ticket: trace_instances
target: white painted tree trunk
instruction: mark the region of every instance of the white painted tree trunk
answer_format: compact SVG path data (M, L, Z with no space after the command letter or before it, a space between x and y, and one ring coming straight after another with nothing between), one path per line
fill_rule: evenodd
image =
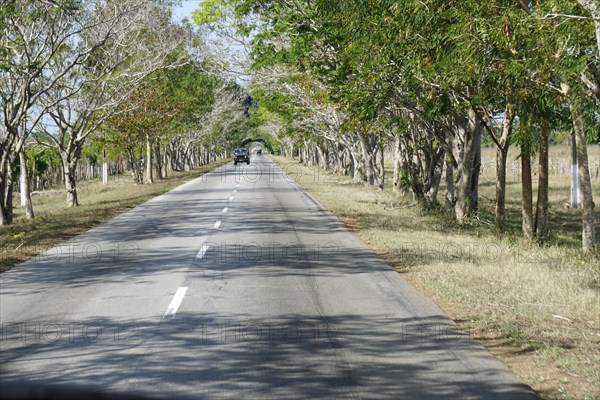
M582 222L582 249L585 254L594 253L596 246L595 205L593 199L593 195L590 176L584 125L580 110L572 102L570 105L573 122L573 126L576 146L577 158L577 165L579 176L579 187L581 194Z
M30 190L29 183L27 176L28 175L26 154L23 147L19 153L20 167L20 190L21 204L25 209L27 218L30 219L34 218L34 214L33 207L31 200Z
M102 167L102 180L104 186L108 185L108 164L105 162L103 162Z
M574 130L571 136L571 163L570 196L570 202L571 208L578 209L580 201L579 200L580 196L579 183L577 156L575 135Z

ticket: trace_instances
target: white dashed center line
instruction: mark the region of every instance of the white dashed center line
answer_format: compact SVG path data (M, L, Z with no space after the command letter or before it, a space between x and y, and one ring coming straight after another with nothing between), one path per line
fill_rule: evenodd
M169 315L170 315L174 318L175 315L183 299L188 288L186 287L179 287L167 309L163 317L164 318Z
M220 226L222 221L221 220L217 220L214 226L214 229L219 229Z
M227 213L228 209L228 207L225 207L222 211L222 213Z
M197 254L196 259L202 259L209 248L211 246L205 245L204 244Z
M229 201L232 201L234 198L234 196L230 196L229 199Z
M232 192L235 193L237 192L237 189L236 189Z

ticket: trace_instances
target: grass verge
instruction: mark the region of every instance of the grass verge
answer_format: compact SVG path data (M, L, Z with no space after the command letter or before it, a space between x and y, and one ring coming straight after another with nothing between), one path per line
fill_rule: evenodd
M391 191L380 191L351 183L347 178L316 170L282 157L271 157L294 179L353 230L414 286L431 299L451 318L502 361L518 376L546 399L600 399L600 266L597 259L582 258L579 248L565 240L557 240L554 244L543 247L526 244L516 234L500 235L487 223L475 220L462 227L454 226L451 212L424 213L409 200L398 199ZM576 210L565 217L574 218ZM556 231L555 236L560 237L564 232ZM492 196L484 190L483 195Z
M32 200L36 217L31 221L23 216L24 211L22 207L15 207L14 223L9 226L0 226L0 273L58 244L91 228L101 222L114 217L154 197L164 193L190 180L198 177L230 161L227 159L214 162L188 172L173 172L167 178L156 180L154 184L134 185L131 178L126 176L110 177L109 186L104 186L99 179L78 182L78 195L81 206L67 209L65 205L66 197L63 187L39 192ZM19 205L19 199L15 196L14 203Z

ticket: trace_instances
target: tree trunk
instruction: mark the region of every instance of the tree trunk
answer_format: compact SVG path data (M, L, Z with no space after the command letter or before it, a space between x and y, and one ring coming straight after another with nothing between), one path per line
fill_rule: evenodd
M102 166L102 179L103 185L107 186L108 184L108 176L109 170L108 172L109 167L107 162L105 161L103 161Z
M497 173L496 186L495 213L495 218L496 226L500 229L504 228L506 221L506 173L508 154L510 144L510 140L513 130L513 124L515 116L515 105L508 101L505 107L503 126L501 137L495 141L496 145L496 169Z
M496 185L495 218L496 226L501 229L505 226L506 218L506 209L505 205L506 193L506 168L508 156L509 145L508 142L505 146L496 148L496 164L497 174Z
M6 179L1 179L0 177L0 226L3 226L8 225L12 222L9 218L9 214L6 205L5 199L6 183Z
M163 179L164 176L163 171L163 166L160 143L157 143L154 149L155 153L156 167L156 175L158 179Z
M434 207L438 205L437 197L442 176L444 166L445 154L445 150L439 149L435 155L433 159L433 165L431 166L431 170L430 175L427 179L429 183L429 187L425 193L425 198L428 207Z
M533 224L532 188L531 154L529 142L521 144L521 158L522 180L522 227L523 233L526 239L531 240L533 236L534 229Z
M360 183L366 180L365 176L364 165L363 161L360 155L351 150L352 164L352 178L354 183Z
M578 164L577 159L577 151L575 131L572 129L571 138L571 158L570 191L570 206L575 209L579 208L579 196L580 192L579 183Z
M20 169L20 190L21 204L25 209L27 218L30 219L34 218L34 213L31 198L29 182L28 176L27 161L25 150L21 149L19 153Z
M455 203L455 197L454 174L454 162L453 158L451 154L447 154L445 158L445 172L446 190L445 197L449 205L454 207Z
M380 145L378 161L379 162L378 175L378 189L383 191L385 186L385 166L384 147L381 143Z
M537 238L541 241L543 241L547 238L548 228L549 188L548 189L549 179L549 163L548 158L549 154L548 141L548 124L546 119L542 117L539 142L539 174L538 195L536 204L535 225L535 230Z
M479 177L481 169L481 134L479 134L476 139L475 146L475 151L473 163L473 167L471 175L469 197L469 212L476 212L479 210L478 205L478 195Z
M10 221L8 220L8 216L5 199L6 197L5 195L7 187L7 177L6 158L6 154L2 154L0 149L1 162L0 167L0 226L10 225Z
M394 158L393 185L393 192L399 195L405 195L406 193L402 180L402 146L401 141L398 136L395 140Z
M355 182L356 181L355 174L356 176L355 170L356 172L356 164L354 156L352 154L351 150L347 150L347 152L348 152L346 156L347 160L346 169L346 175L350 178Z
M78 200L76 186L76 171L77 163L73 161L63 161L63 169L65 181L66 195L66 207L75 207L79 205Z
M312 147L312 151L310 152L311 156L311 165L312 165L318 168L318 165L319 167L321 161L319 155L318 146L317 144L313 144Z
M3 153L0 149L0 225L4 226L12 224L13 220L12 199L12 186L13 184L10 164L12 161L9 153Z
M468 119L466 128L461 130L463 137L463 148L461 157L458 157L459 161L458 168L458 180L456 190L455 218L461 224L471 211L469 201L472 189L471 182L475 158L478 144L480 141L481 131L475 110L470 109L468 113Z
M13 163L12 156L8 158L7 168L6 185L4 189L4 196L3 200L5 207L5 217L6 225L12 224L14 215L13 212L13 194L14 186L13 167Z
M152 148L152 144L151 139L149 134L146 134L146 179L147 183L153 183L153 165Z
M181 151L183 163L183 170L187 172L191 170L193 165L192 164L192 158L193 150L191 147L191 143L189 143L184 146L183 147Z
M373 186L375 183L375 175L373 159L373 154L372 147L370 143L369 138L362 134L359 134L358 136L362 152L362 159L364 164L365 180L369 186Z
M570 108L573 121L573 126L575 134L579 177L579 185L581 193L582 217L582 246L583 252L587 254L595 251L596 244L595 225L595 215L590 173L589 170L587 150L585 135L584 125L581 113L577 106L570 102Z

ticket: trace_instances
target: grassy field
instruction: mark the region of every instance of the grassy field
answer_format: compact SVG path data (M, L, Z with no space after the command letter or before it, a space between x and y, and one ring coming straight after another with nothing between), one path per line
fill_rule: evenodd
M340 218L419 290L434 301L457 323L509 366L513 372L547 399L600 399L600 267L597 259L582 257L580 253L580 211L563 207L569 200L569 168L568 149L556 147L551 150L551 159L556 167L551 175L550 202L551 221L550 242L543 246L527 244L520 237L520 183L515 162L509 169L507 205L511 222L507 233L499 234L492 226L495 176L493 149L484 150L480 198L480 217L459 228L453 223L451 210L441 210L436 213L424 213L408 199L398 199L390 190L380 191L351 183L348 179L305 167L285 158L273 157L295 179L331 211ZM591 169L600 161L600 147L590 149ZM595 198L599 199L600 178L594 175ZM568 167L561 173L563 163ZM511 161L517 154L511 153Z
M37 254L89 229L100 222L113 217L177 186L222 165L231 160L221 160L189 172L172 173L166 179L156 180L154 184L134 185L130 176L122 176L110 177L108 186L104 186L99 179L78 182L78 196L81 206L72 208L65 208L66 196L63 187L40 192L32 198L36 217L33 221L24 218L24 208L15 206L15 218L13 226L0 227L0 272L5 270ZM14 204L19 205L19 198L15 195Z

